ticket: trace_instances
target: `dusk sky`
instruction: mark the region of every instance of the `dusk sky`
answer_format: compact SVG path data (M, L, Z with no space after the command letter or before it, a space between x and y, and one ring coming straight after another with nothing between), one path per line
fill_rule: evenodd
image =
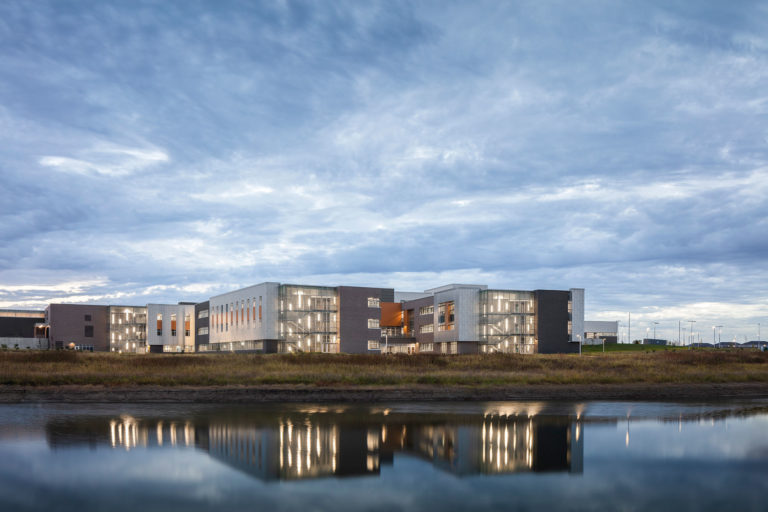
M632 320L632 338L640 338L657 320L657 336L677 340L679 320L694 320L704 342L712 340L712 325L722 325L723 342L768 335L768 5L765 1L360 2L2 1L0 5L0 307L42 309L50 302L133 304L205 300L212 295L265 281L326 285L385 286L412 292L451 283L478 283L505 289L586 289L586 320Z

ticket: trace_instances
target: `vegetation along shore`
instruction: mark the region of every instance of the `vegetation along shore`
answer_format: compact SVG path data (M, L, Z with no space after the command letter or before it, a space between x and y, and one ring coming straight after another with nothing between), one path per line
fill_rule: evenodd
M151 401L214 402L444 400L581 399L701 399L744 397L768 397L768 353L742 350L700 351L677 350L639 353L614 352L577 355L517 355L503 354L460 356L423 355L413 356L368 356L338 354L262 355L227 354L121 355L108 353L42 352L0 352L0 402L49 401Z

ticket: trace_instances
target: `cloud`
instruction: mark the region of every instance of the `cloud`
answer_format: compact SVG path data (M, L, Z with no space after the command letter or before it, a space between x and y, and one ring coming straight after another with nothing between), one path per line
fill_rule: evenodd
M86 175L93 174L115 177L121 177L130 175L157 164L170 161L168 155L161 150L150 148L141 148L123 147L111 144L103 144L83 152L83 159L57 156L44 156L39 159L40 165L63 172Z
M94 7L10 1L0 4L0 134L5 141L0 150L0 281L4 303L36 307L67 297L140 303L203 299L210 294L265 280L395 286L418 290L460 280L518 289L586 287L589 315L606 316L625 310L673 324L677 315L710 316L747 333L767 298L759 285L768 275L764 256L768 250L768 133L764 125L768 72L760 2L733 6L658 2L610 11L601 2L537 4L388 3L327 5L308 2L210 7L170 1L162 7L113 4ZM45 283L90 283L74 291L33 287Z

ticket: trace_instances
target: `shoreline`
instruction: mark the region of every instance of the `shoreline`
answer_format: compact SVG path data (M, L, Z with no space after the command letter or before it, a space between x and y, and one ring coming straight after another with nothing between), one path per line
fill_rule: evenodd
M220 403L237 404L331 402L356 403L458 401L539 401L544 400L565 401L599 400L622 401L678 401L748 399L768 398L768 383L714 383L654 384L628 384L531 385L496 387L429 386L425 385L404 387L386 386L349 386L323 387L303 385L224 386L112 386L90 385L34 386L5 385L0 387L0 404L45 403Z

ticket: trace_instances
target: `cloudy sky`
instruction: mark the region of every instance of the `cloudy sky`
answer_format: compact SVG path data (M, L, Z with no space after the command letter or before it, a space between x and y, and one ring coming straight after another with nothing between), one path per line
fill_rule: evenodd
M633 339L658 320L657 337L677 338L679 320L694 320L705 342L711 340L712 325L723 325L723 339L756 339L759 322L768 338L768 5L764 2L679 1L489 2L111 2L7 0L0 9L0 307L41 308L49 302L144 303L204 299L216 293L263 281L386 286L415 291L453 282L483 283L500 289L587 288L587 319L622 320L631 312Z

